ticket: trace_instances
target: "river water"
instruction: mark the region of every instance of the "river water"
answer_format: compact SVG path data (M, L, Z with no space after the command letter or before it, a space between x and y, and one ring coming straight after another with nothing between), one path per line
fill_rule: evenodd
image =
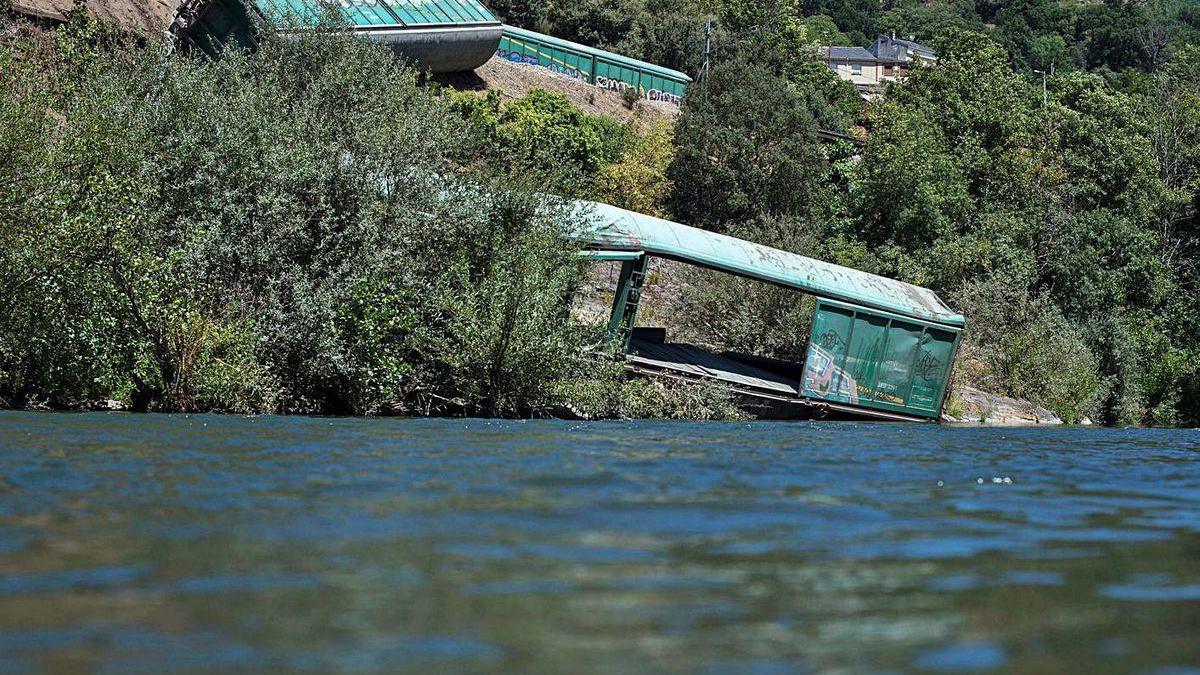
M0 413L0 672L644 672L1089 672L1200 673L1200 431L1069 429L992 430L855 424L594 423L256 418Z

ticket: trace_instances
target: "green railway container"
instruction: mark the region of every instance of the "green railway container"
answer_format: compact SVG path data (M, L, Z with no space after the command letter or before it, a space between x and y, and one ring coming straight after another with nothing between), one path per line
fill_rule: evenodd
M926 418L936 418L942 409L960 336L960 329L868 309L845 303L822 299L818 302L813 318L807 361L804 368L801 395L812 399Z
M497 55L509 61L547 68L555 72L604 89L621 92L632 89L641 97L651 100L679 103L693 79L684 73L565 40L527 30L505 25Z

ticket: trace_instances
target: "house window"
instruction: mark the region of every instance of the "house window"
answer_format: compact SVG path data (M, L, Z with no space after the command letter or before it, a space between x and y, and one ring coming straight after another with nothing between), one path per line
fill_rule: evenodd
M863 72L863 66L860 64L851 64L851 71L853 75L861 76Z

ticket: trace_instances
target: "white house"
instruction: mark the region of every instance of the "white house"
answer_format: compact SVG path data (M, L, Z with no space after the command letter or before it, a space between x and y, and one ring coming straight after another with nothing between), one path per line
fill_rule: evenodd
M877 91L883 84L905 77L914 65L932 65L938 60L934 50L910 40L897 39L894 34L890 36L879 36L870 48L837 46L821 47L818 52L820 57L840 78L854 84L864 96Z
M877 58L868 50L862 47L829 46L821 48L820 54L823 61L842 79L852 83L863 93L874 89L879 85L882 72Z

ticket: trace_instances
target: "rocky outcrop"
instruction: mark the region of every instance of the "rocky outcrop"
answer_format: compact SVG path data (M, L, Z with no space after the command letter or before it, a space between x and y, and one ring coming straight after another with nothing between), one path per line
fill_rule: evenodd
M948 423L975 424L990 426L1029 426L1062 425L1063 421L1050 411L1031 402L988 393L978 389L963 386L955 388L942 420Z

